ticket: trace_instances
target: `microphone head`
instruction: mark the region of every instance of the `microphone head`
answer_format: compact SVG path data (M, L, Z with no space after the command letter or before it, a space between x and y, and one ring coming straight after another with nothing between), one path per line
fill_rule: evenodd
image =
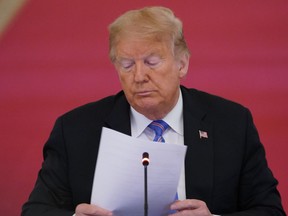
M145 152L142 154L142 163L144 166L148 166L150 161L149 160L149 153Z

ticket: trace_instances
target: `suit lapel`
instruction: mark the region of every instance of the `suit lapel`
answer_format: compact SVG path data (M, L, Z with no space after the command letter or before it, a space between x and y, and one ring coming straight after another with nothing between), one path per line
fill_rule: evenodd
M194 198L202 200L206 202L208 206L211 201L213 178L213 134L212 122L207 114L207 109L206 105L202 104L200 100L196 90L189 90L182 87L183 102L184 132L184 142L187 147L187 152L185 160L186 195L188 199ZM200 135L200 131L202 131L202 135Z
M129 135L131 135L130 113L130 106L125 97L123 92L121 91L116 97L114 106L110 114L107 118L106 121L106 125L107 127L122 133Z

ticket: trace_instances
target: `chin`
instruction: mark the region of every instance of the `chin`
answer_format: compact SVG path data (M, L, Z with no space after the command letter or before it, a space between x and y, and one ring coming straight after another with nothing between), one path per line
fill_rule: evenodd
M142 104L144 103L140 104L139 104L135 106L133 106L136 111L137 109L137 111L150 119L152 118L154 119L155 115L157 116L161 113L163 112L161 108L158 107L160 107L159 104L148 103ZM153 115L154 117L152 117Z
M146 110L154 109L158 107L159 107L159 103L154 100L148 99L142 99L138 101L134 104L138 107L142 109L148 109Z

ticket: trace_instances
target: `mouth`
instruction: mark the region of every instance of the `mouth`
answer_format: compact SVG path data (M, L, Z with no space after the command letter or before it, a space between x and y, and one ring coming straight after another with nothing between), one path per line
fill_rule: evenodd
M137 91L136 94L138 96L142 96L142 97L146 96L150 96L154 91L150 90L146 90L142 91Z

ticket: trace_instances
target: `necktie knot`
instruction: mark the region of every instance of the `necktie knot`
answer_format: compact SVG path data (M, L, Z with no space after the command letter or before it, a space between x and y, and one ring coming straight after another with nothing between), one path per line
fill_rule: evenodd
M148 125L148 127L154 131L155 132L155 136L153 140L154 141L161 142L165 142L164 138L162 136L164 132L169 126L165 121L161 120L154 120L153 122Z

